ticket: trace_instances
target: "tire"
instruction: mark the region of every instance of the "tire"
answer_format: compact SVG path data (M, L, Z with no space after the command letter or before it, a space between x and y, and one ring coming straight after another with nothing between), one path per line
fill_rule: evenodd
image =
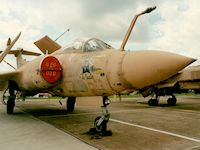
M176 98L169 98L167 101L168 105L171 106L175 106L177 101Z
M107 121L103 121L99 126L97 126L98 122L99 121L101 117L99 116L95 119L94 124L95 129L100 135L104 135L106 133L107 129Z
M148 102L149 105L152 106L157 106L158 104L158 100L156 99L150 99Z

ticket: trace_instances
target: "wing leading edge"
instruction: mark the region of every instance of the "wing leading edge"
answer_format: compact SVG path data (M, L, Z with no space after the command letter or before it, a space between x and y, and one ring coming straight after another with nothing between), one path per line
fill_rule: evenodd
M5 85L8 84L9 79L10 80L20 72L16 71L11 71L13 72L8 72L0 73L0 91L4 90Z

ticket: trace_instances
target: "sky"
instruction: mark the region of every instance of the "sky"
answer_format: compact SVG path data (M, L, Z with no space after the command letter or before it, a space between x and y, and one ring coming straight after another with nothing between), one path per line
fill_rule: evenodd
M200 1L198 0L122 0L41 0L0 0L0 46L3 51L6 47L6 43L9 36L13 39L21 30L22 35L15 45L14 49L20 47L30 51L40 52L33 43L44 36L47 35L53 39L55 39L61 34L69 28L70 30L56 42L64 46L69 44L77 38L84 37L95 37L100 39L111 45L117 49L119 49L131 21L136 14L141 12L148 7L157 6L157 9L151 13L140 17L138 20L129 40L125 48L127 50L158 50L167 51L184 55L198 59L200 59L200 40L199 42L200 36ZM0 70L14 70L3 62L1 62ZM6 56L6 60L15 66L16 62L13 56ZM195 65L200 64L200 60L193 64ZM33 57L29 57L28 60L33 59Z

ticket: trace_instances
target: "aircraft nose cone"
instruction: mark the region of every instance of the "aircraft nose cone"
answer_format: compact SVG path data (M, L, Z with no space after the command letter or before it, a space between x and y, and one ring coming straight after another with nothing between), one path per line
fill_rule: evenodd
M124 57L124 59L122 65L122 71L123 77L126 82L128 85L134 87L132 88L140 89L150 85L152 85L169 78L170 77L176 74L176 73L195 61L195 59L172 53L160 51L136 51L132 52L128 52Z

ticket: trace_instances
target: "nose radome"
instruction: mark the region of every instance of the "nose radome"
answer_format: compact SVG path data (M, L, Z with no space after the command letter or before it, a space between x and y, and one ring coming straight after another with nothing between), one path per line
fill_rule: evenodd
M127 52L125 56L124 57L122 65L122 75L125 81L134 88L139 89L140 89L147 86L152 85L169 78L170 77L176 74L176 73L195 61L195 59L172 53L160 51L136 51L132 52Z

